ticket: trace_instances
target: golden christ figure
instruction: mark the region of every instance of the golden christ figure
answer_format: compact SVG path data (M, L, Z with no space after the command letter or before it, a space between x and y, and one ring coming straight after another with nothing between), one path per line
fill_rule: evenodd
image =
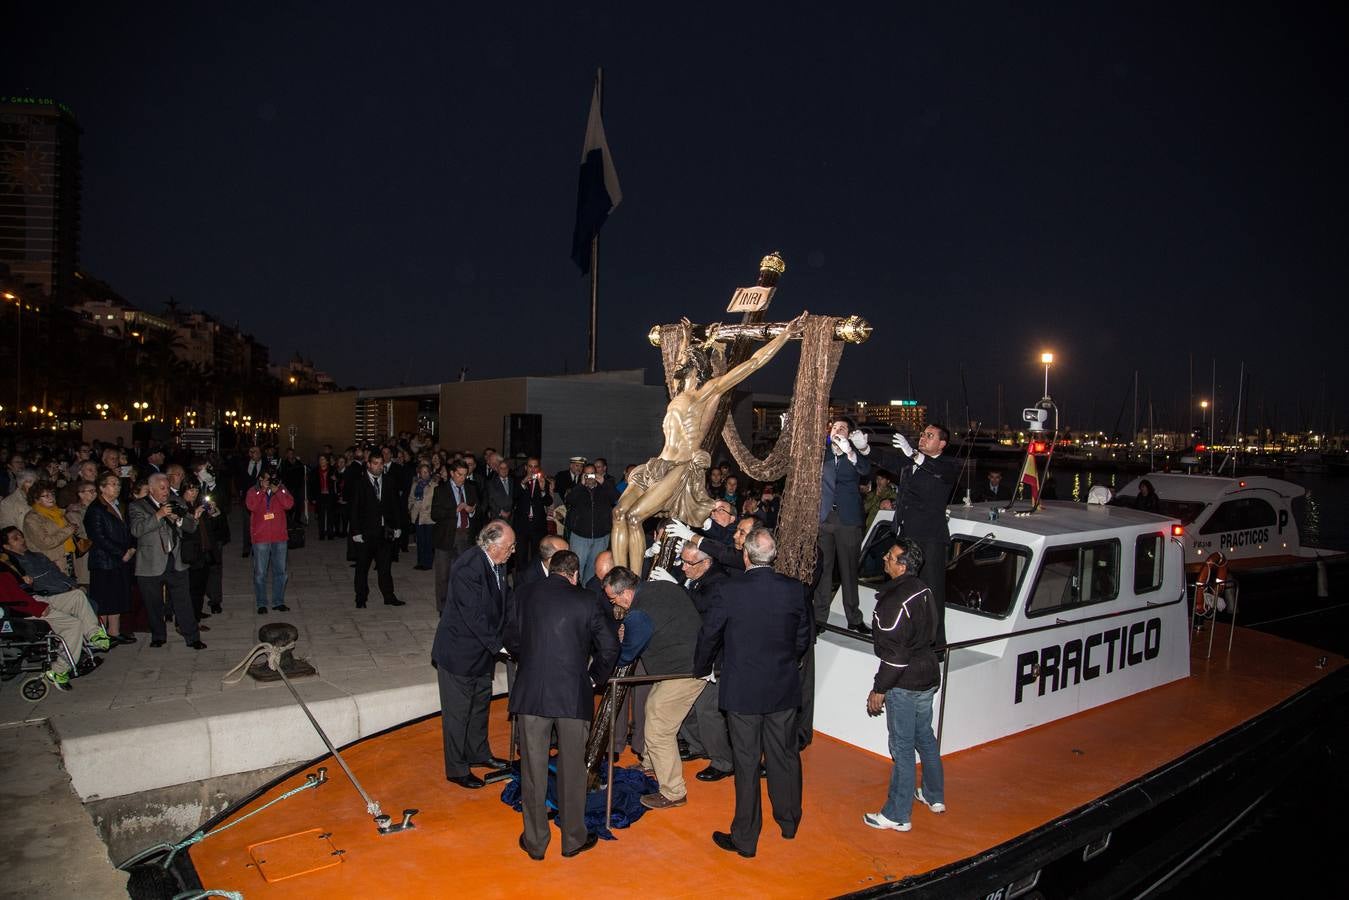
M641 574L645 544L642 522L653 515L663 515L691 523L701 523L710 512L713 502L706 492L705 475L711 457L701 446L722 395L768 363L792 337L800 337L807 314L803 312L784 330L743 363L717 377L712 377L710 357L705 349L689 341L683 364L672 375L677 391L668 404L663 421L664 445L659 455L633 470L613 514L614 520L611 547L615 563ZM704 346L715 342L715 333L707 335Z

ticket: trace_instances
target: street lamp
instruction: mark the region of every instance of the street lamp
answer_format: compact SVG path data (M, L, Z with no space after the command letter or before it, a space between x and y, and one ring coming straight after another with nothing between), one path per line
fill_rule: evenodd
M1044 367L1044 397L1049 399L1048 381L1050 368L1054 361L1054 353L1046 351L1041 353L1040 360Z

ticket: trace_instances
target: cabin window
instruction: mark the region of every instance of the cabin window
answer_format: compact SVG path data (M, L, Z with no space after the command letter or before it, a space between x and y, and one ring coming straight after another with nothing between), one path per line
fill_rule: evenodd
M1277 517L1273 508L1267 501L1254 497L1246 497L1226 501L1219 506L1199 530L1201 534L1225 533L1276 526Z
M1136 539L1134 562L1134 594L1141 594L1158 590L1161 586L1164 572L1163 566L1165 541L1164 535L1160 533L1139 535Z
M1121 545L1118 539L1050 547L1046 550L1027 609L1028 615L1035 616L1071 608L1109 601L1118 597Z
M946 577L946 606L958 606L975 613L1002 618L1011 613L1030 562L1031 553L1027 547L997 542L978 544L977 538L962 535L952 537Z

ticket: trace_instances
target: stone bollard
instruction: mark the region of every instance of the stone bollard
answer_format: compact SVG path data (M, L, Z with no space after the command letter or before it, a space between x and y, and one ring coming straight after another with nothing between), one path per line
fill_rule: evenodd
M258 641L270 644L277 647L294 644L298 638L298 629L289 623L275 622L260 627L258 633ZM308 676L316 676L318 672L314 666L305 660L296 658L292 647L281 652L280 668L289 679ZM279 681L281 676L268 665L267 656L261 656L252 663L248 669L248 674L257 681L266 682Z

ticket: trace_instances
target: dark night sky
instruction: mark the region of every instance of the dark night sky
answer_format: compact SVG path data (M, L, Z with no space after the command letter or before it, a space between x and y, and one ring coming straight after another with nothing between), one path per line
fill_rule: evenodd
M1112 428L1137 368L1161 418L1184 423L1189 353L1202 386L1217 355L1221 404L1231 405L1240 361L1250 366L1254 398L1290 428L1330 409L1347 425L1342 338L1327 327L1346 293L1346 22L1331 6L1222 4L1207 11L1130 3L1041 13L983 4L765 5L734 13L705 6L502 4L496 14L462 3L412 13L330 3L299 11L148 7L46 3L20 12L0 90L63 99L84 127L83 267L149 309L171 296L253 331L281 359L298 349L342 382L376 386L449 380L466 364L475 378L581 369L586 359L587 284L568 259L580 148L594 67L606 67L606 126L625 197L604 230L600 360L605 369L660 365L643 336L653 322L719 317L734 287L752 283L759 256L780 247L790 265L773 310L863 314L876 328L871 343L845 352L834 394L880 400L903 395L907 359L918 398L959 419L963 363L974 417L992 421L996 385L1005 385L1009 414L1038 398L1042 345L1059 352L1053 391L1073 423ZM778 363L754 384L784 390L793 363Z

